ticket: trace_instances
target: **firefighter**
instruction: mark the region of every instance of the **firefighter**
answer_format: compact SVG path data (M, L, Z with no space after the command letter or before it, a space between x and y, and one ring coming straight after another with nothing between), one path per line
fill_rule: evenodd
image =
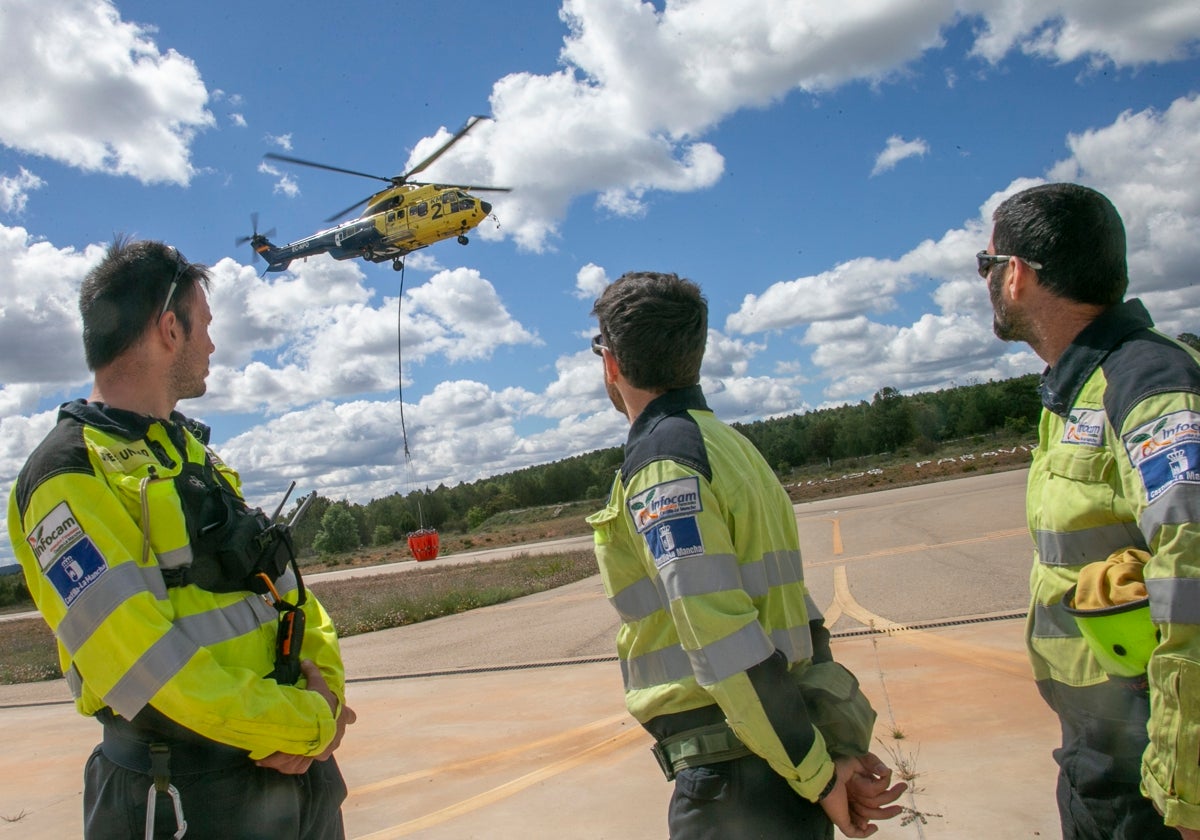
M332 754L355 715L345 703L343 667L332 622L315 597L305 592L291 553L290 536L242 501L239 476L208 447L208 429L176 411L176 402L204 394L211 352L208 271L161 243L118 238L82 283L80 299L86 360L95 377L91 396L61 405L56 426L28 459L9 496L8 527L33 600L57 638L61 667L79 712L102 723L103 739L85 764L83 829L87 839L132 837L343 838L341 805L347 790Z
M655 738L654 754L674 790L668 811L669 835L676 840L832 837L833 824L849 837L867 837L878 828L870 821L896 816L902 808L891 805L907 786L890 786L890 769L868 752L875 715L852 674L832 660L827 629L805 586L794 513L787 495L761 456L745 438L716 419L706 404L698 379L707 336L707 304L696 284L668 273L624 275L605 290L593 307L601 328L592 348L602 358L605 384L612 403L631 423L623 464L615 477L606 508L590 517L605 592L621 619L617 642L629 711Z
M1062 745L1053 752L1060 769L1057 794L1064 838L1123 840L1200 839L1200 496L1200 354L1157 331L1143 303L1125 297L1128 281L1124 224L1112 203L1095 190L1069 183L1051 183L1021 191L997 206L989 248L977 254L978 270L987 282L994 312L994 334L1006 341L1026 341L1047 365L1040 386L1043 407L1027 491L1027 517L1035 548L1026 638L1038 689L1062 722Z

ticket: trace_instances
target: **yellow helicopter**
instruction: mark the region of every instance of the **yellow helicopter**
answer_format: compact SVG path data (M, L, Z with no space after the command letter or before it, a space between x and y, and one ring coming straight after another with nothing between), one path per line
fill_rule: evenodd
M263 156L269 159L384 181L390 185L325 220L332 223L365 204L363 212L355 218L285 245L277 246L258 230L255 216L253 234L237 239L239 245L249 242L256 253L267 261L267 272L285 271L293 260L324 253L340 260L359 258L376 263L391 260L395 271L403 270L403 256L453 236L462 245L469 244L467 233L491 214L491 204L472 195L468 191L509 192L510 188L410 181L410 177L423 171L486 117L474 116L442 146L403 174L389 177L370 174L272 153Z

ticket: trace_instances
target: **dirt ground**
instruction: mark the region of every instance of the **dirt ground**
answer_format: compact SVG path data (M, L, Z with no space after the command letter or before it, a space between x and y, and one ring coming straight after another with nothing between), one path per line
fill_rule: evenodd
M784 486L794 503L823 498L864 493L978 474L1025 468L1030 463L1031 454L1028 446L1011 446L956 456L939 455L875 467L864 464L861 469L841 473L824 470L791 478ZM590 528L584 520L585 516L600 507L600 501L557 506L527 522L516 522L490 527L486 524L478 531L470 533L439 533L441 554L447 554L590 534ZM336 556L334 563L323 563L319 558L309 558L303 563L307 567L345 568L400 562L413 559L406 543L401 540L387 546L361 549L349 554Z

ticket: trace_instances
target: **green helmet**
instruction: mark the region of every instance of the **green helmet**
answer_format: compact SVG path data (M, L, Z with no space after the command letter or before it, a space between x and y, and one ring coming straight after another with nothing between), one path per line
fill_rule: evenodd
M1149 602L1147 598L1094 610L1080 610L1073 607L1076 589L1073 585L1065 594L1062 602L1064 610L1074 618L1083 636L1103 669L1109 674L1132 677L1144 674L1151 656L1160 639L1161 634L1151 619Z

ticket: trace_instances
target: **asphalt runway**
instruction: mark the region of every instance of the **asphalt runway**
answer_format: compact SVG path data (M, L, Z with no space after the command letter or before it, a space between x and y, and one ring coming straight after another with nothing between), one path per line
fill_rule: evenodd
M617 621L594 577L560 589L455 616L343 640L350 704L359 714L338 755L351 792L344 809L349 838L665 838L665 807L671 791L648 752L650 739L625 713L613 642ZM809 587L834 633L834 655L856 673L879 714L876 751L891 764L914 775L904 817L882 825L876 838L982 838L992 840L1055 836L1058 830L1053 797L1055 721L1037 697L1021 643L1030 553L1023 512L1024 470L796 505ZM62 681L0 688L0 714L9 747L0 758L0 837L55 838L79 836L82 764L100 734L98 725L75 714ZM381 584L412 563L376 569ZM462 556L432 562L464 562Z

